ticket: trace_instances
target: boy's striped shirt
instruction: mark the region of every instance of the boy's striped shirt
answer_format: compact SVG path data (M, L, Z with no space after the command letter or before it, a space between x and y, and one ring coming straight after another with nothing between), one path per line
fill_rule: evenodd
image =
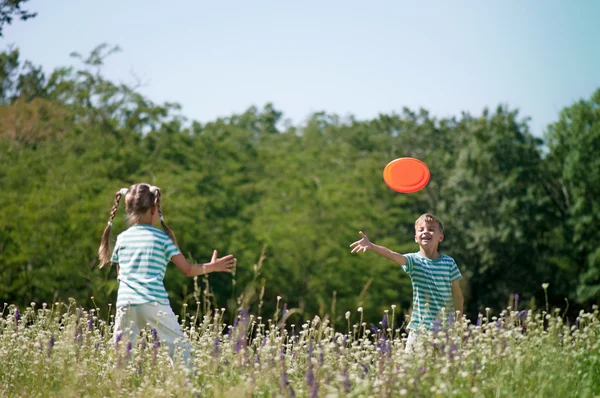
M428 330L432 329L437 317L441 314L441 309L446 307L446 314L453 313L452 281L461 279L462 276L453 258L443 254L437 259L433 260L424 256L419 252L405 254L407 264L402 266L403 270L408 273L411 278L413 290L413 307L410 321L408 328L412 330L425 326ZM440 322L445 320L438 319Z
M167 264L174 255L180 254L180 251L165 232L150 225L142 225L138 224L132 226L125 231L118 235L111 261L119 264L119 285L117 301L117 307L155 302L168 304L168 296L163 283Z

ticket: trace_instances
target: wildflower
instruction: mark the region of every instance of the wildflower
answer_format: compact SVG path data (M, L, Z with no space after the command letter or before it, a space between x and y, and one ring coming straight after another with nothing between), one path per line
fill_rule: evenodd
M126 348L126 358L129 358L131 350L132 350L132 345L131 341L128 341Z
M50 357L52 349L53 348L55 343L55 339L54 334L52 334L49 341L48 346L48 352L47 356Z
M517 310L518 307L519 295L517 292L514 296L514 310Z
M18 323L21 317L20 314L19 308L17 306L14 314L14 316L15 320L18 325Z
M343 373L342 371L342 375L344 390L346 393L350 392L351 387L351 383L348 374L347 369L344 369Z
M218 333L215 337L213 345L213 353L214 355L218 355L220 353L219 338Z
M542 286L542 287L545 291L549 286L549 283L543 283Z
M351 314L350 311L347 311L345 314L345 319L349 319Z
M386 330L388 328L388 324L387 315L384 315L381 322L382 328L384 330Z
M357 311L359 312L363 312L363 308L362 307L358 307Z

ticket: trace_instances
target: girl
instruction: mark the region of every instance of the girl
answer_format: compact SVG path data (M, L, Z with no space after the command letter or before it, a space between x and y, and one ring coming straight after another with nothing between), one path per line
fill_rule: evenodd
M231 272L237 261L231 254L217 259L217 251L214 250L210 263L191 265L179 251L173 233L164 222L161 207L161 190L144 182L118 191L109 218L108 224L104 231L99 249L100 269L109 262L116 263L119 283L114 332L114 337L116 344L123 336L123 332L128 330L130 334L129 338L133 343L141 329L148 325L156 331L157 337L168 345L169 353L173 358L176 346L182 349L184 362L190 364L190 344L185 338L176 317L171 308L163 282L167 264L170 259L185 276L195 276L215 272ZM120 201L124 195L129 228L118 235L115 247L111 255L109 244L112 223ZM163 230L153 227L160 220Z

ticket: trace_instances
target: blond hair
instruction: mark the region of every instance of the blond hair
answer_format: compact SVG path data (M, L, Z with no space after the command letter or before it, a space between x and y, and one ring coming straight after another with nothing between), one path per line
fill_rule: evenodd
M138 223L141 215L153 208L158 211L162 227L166 234L168 235L175 245L177 245L175 237L172 231L166 224L163 219L161 204L161 193L160 188L145 183L133 184L129 189L125 188L118 191L115 196L115 200L110 212L108 224L103 233L101 243L98 252L100 262L98 267L102 268L105 265L110 262L111 251L110 244L110 236L112 224L118 208L122 196L125 196L125 202L128 224L131 225Z
M420 216L415 222L415 231L418 225L418 224L424 221L427 225L435 224L436 222L439 227L440 231L443 235L444 227L442 221L437 217L434 215L430 213L425 213Z

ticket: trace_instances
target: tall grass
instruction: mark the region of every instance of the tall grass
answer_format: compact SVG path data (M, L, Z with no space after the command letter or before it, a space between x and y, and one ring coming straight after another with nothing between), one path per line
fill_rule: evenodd
M285 310L268 320L240 310L232 324L226 324L224 310L216 310L202 316L194 314L187 315L182 323L186 335L192 343L195 368L190 373L176 357L173 362L148 328L133 345L125 337L116 343L112 337L113 315L97 308L84 310L73 302L39 306L34 304L21 310L5 303L0 321L0 396L144 396L192 396L215 397L258 396L376 396L462 396L590 397L600 394L600 320L597 307L590 313L581 312L572 326L561 315L560 310L518 312L508 308L496 316L481 315L475 325L465 320L452 324L440 323L432 332L424 332L419 341L422 347L412 354L404 351L406 336L394 327L394 308L385 312L378 327L362 322L362 312L347 313L348 325L347 330L334 330L327 319L314 318L300 325L287 324Z

